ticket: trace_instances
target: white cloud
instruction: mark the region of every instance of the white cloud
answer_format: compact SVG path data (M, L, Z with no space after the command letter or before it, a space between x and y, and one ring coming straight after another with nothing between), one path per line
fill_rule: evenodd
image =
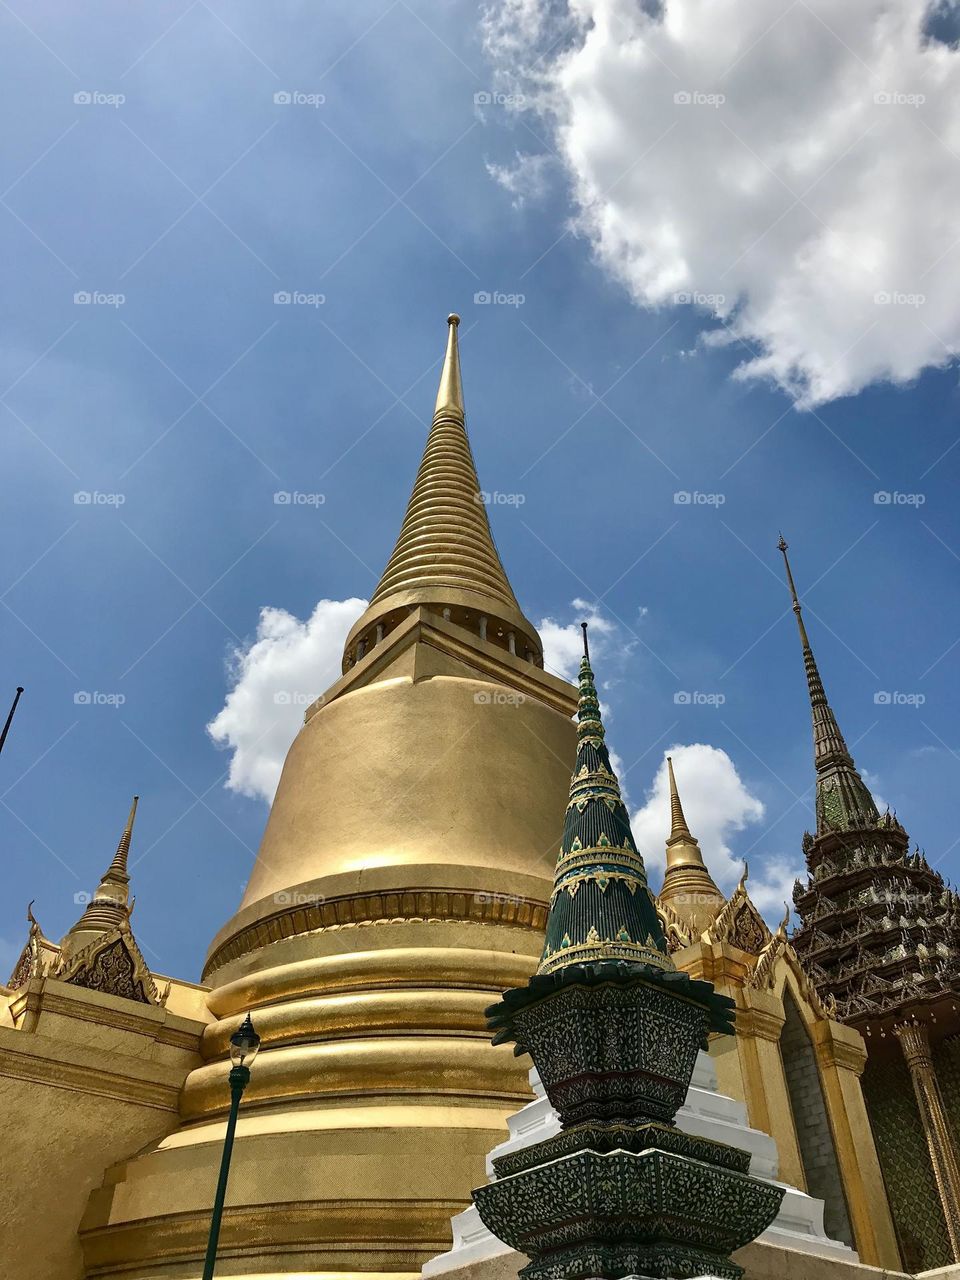
M511 165L501 165L491 162L486 163L487 173L506 191L513 197L512 204L515 209L523 208L527 203L541 200L547 192L549 172L553 163L551 156L540 154L525 154L517 152Z
M353 598L342 601L320 600L306 623L283 609L263 607L255 637L247 648L236 647L230 655L231 687L223 707L206 729L216 744L233 751L227 784L231 790L272 802L287 751L301 724L306 706L340 676L343 646L350 628L367 606L364 600Z
M340 676L342 649L350 628L366 607L366 601L354 598L342 601L321 600L305 623L283 609L263 607L255 636L249 645L235 647L229 657L230 688L223 707L206 728L216 744L233 752L226 786L237 792L272 802L287 751L301 724L305 707ZM548 618L539 625L547 668L567 679L575 679L582 651L580 620L590 623L591 652L603 656L605 647L617 627L590 604L578 598L570 603L577 620L566 625Z
M570 607L576 614L576 620L568 624L560 623L550 617L545 618L536 626L543 644L545 669L569 681L575 681L583 651L581 622L587 621L591 656L602 659L607 649L607 643L616 631L616 624L600 613L596 606L578 598L572 601Z
M878 789L882 785L878 776L861 767L860 772L862 778L872 793L874 801L880 813L884 813L889 807L888 802L883 798Z
M589 238L599 263L644 306L672 305L678 295L698 295L698 306L724 320L709 341L742 339L752 352L739 367L738 376L770 378L808 406L855 392L873 381L907 382L925 367L948 364L960 347L960 52L923 34L929 0L809 0L797 5L784 0L573 0L550 6L538 0L494 0L484 16L484 40L504 85L542 116L570 178L576 210L573 228ZM512 167L514 189L524 170Z
M752 794L725 751L702 742L671 747L678 788L688 825L698 841L707 866L719 887L729 894L742 875L743 861L731 845L731 837L764 818L765 808L761 800ZM631 817L633 833L648 869L662 871L665 863L665 842L670 830L669 787L665 753L648 793L646 803ZM802 863L778 856L752 866L749 882L750 896L760 911L776 920L782 918L784 901L790 902L794 880ZM661 878L656 874L650 878L656 886Z

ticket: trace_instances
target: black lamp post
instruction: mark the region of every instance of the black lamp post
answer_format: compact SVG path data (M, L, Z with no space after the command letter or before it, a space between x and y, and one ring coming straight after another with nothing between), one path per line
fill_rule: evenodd
M214 1274L222 1216L238 1115L241 1098L250 1078L250 1067L260 1047L260 1038L256 1032L248 1013L245 1020L230 1039L232 1067L229 1076L231 1102L225 1137L218 1183L213 1207L208 1244L202 1276L202 1280L211 1280Z

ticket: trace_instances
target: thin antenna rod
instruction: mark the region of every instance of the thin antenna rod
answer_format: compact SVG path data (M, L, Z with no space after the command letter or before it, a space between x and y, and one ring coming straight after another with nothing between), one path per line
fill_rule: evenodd
M24 689L18 686L16 690L16 694L4 725L2 732L0 732L0 752L2 752L17 706Z
M584 657L589 661L588 625L587 622L582 622L581 625L583 636Z

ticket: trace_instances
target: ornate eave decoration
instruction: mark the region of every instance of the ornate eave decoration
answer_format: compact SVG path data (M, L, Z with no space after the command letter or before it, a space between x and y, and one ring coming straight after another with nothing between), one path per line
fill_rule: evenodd
M33 900L27 908L27 919L30 925L28 939L17 961L7 985L12 990L23 988L31 979L44 977L49 964L44 952L55 953L54 945L45 938L39 925L32 912Z
M667 943L668 949L672 953L692 944L695 939L685 924L669 904L656 897L655 902L657 912Z
M749 872L748 864L744 863L743 873L736 889L713 923L704 934L705 939L712 943L728 943L750 954L759 956L768 945L773 936L762 916L752 902L746 888Z
M123 924L105 932L62 964L52 975L62 982L141 1003L157 1005L164 1003L142 954L127 924Z

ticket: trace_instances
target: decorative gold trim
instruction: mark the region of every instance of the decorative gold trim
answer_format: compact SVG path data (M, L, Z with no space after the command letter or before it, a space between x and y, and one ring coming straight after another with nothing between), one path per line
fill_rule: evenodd
M101 1066L94 1068L30 1054L22 1054L10 1049L0 1047L0 1077L23 1080L67 1091L94 1095L177 1113L179 1108L180 1087L140 1080L107 1071Z
M502 893L456 889L412 889L348 895L323 901L295 906L281 911L239 931L209 957L204 968L204 976L242 956L294 935L340 929L346 927L430 920L448 920L505 925L540 932L545 929L548 903Z

